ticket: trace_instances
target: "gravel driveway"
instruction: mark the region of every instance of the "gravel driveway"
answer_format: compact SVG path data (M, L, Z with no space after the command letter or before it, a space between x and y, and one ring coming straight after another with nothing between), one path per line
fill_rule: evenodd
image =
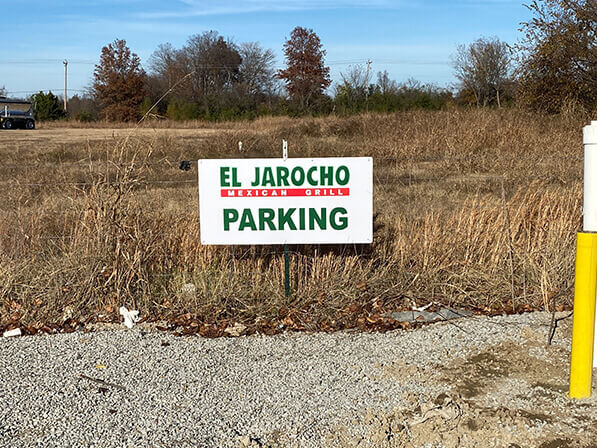
M492 447L589 447L596 434L597 400L573 402L566 398L571 319L561 320L552 346L545 346L550 317L546 312L504 317L474 317L426 326L417 330L369 334L351 332L208 339L197 337L178 337L139 326L131 330L112 328L103 331L0 339L0 447L385 447Z

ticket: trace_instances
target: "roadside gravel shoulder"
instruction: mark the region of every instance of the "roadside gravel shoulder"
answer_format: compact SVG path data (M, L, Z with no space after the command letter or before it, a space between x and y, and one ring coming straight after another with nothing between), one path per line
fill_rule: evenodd
M0 446L5 447L220 447L275 446L284 447L367 446L407 447L426 446L538 446L560 438L570 446L586 446L595 425L596 399L573 403L566 398L571 319L561 321L552 345L545 346L550 317L547 312L512 316L474 317L426 326L417 330L382 333L347 332L209 339L194 336L181 337L142 328L0 339Z

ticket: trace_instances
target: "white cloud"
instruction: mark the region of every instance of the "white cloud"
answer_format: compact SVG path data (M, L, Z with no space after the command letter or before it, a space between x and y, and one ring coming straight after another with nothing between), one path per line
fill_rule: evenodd
M273 12L288 11L301 11L331 9L347 9L359 7L374 8L397 8L408 4L412 5L415 1L397 0L286 0L231 0L226 2L219 0L178 0L184 7L172 9L139 13L138 17L149 19L158 19L177 18L231 14L237 14L267 11Z

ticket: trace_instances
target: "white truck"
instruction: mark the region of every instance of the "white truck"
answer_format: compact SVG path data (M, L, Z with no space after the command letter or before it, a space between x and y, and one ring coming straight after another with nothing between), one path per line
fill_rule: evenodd
M12 129L20 127L31 130L35 128L35 121L33 111L33 106L31 102L22 100L0 97L0 128L5 129Z

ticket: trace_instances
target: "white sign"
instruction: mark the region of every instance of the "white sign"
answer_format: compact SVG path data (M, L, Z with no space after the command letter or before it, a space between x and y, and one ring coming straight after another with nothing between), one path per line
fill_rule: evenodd
M372 203L372 157L350 157L343 158L237 159L206 159L198 160L201 244L241 245L276 244L371 243L373 234Z

